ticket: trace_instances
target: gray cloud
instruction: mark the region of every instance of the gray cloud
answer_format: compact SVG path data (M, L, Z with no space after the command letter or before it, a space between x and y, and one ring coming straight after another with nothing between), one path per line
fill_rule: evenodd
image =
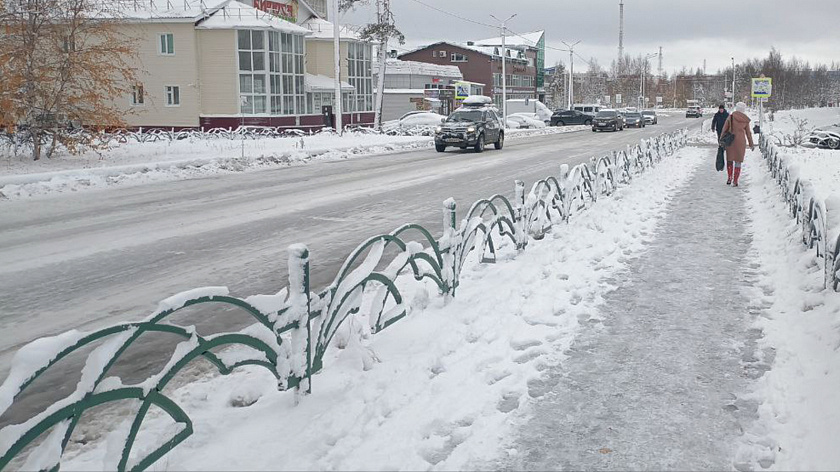
M632 55L654 52L662 45L665 70L702 67L704 58L710 72L727 65L733 55L737 60L765 56L771 47L776 47L786 56L796 56L812 62L840 61L840 1L831 0L625 0L625 51ZM583 40L576 50L585 58L594 57L605 67L617 56L619 0L419 0L426 4L483 23L494 23L490 13L503 18L517 12L517 17L508 24L511 31L522 32L544 29L549 47L563 48L561 40ZM435 11L413 0L392 0L398 25L406 35L408 48L440 40L464 41L498 35L498 30L475 24ZM372 7L361 7L345 16L346 22L363 23L373 20ZM547 62L568 61L568 53L548 49Z

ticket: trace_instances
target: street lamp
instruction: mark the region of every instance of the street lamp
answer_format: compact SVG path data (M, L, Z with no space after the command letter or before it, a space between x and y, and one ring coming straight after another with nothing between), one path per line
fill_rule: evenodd
M518 15L515 13L503 21L491 14L491 17L500 23L502 46L501 54L502 64L502 98L503 128L506 130L507 126L506 83L506 23Z
M732 82L732 108L734 108L736 101L736 95L735 91L736 81L736 73L734 57L731 58L732 64L732 75L733 73Z
M573 67L574 47L582 41L579 40L570 45L564 41L560 41L569 48L564 51L568 51L570 55L570 69L569 76L568 99L568 111L573 109L574 94L573 75Z
M640 110L644 109L644 105L645 87L645 71L648 59L656 57L660 54L656 53L652 53L645 56L640 66L641 70L640 73L640 85L639 108Z

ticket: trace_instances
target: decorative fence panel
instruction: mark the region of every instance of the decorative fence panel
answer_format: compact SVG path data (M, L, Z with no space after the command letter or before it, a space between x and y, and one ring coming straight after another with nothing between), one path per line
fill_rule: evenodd
M821 261L824 271L824 287L840 292L840 197L833 195L827 197L816 194L814 187L810 182L798 177L795 167L790 165L787 158L776 145L762 134L759 140L759 146L773 177L781 188L784 200L789 207L791 215L801 227L802 242L810 249L814 249L817 258Z
M141 322L119 324L87 334L73 331L29 343L17 353L8 377L0 387L0 415L7 411L37 378L67 356L101 343L87 355L81 378L72 393L21 424L0 428L0 471L13 463L26 469L57 470L70 439L85 411L100 405L131 400L139 405L126 435L117 468L121 470L145 470L193 433L193 423L186 413L162 392L169 382L194 359L203 357L223 375L247 364L264 368L276 376L279 388L310 392L312 375L324 368L324 358L340 326L351 316L363 312L369 317L371 333L379 333L408 314L396 281L399 275L409 276L418 281L430 280L442 296L455 296L461 270L468 256L475 252L481 262L494 262L499 245L506 240L519 251L525 250L530 238L538 239L604 195L610 195L617 188L686 144L687 132L682 130L647 140L635 146L572 168L562 165L559 176L550 176L535 183L526 195L524 182L515 181L513 201L500 194L475 202L457 225L455 200L449 199L443 203L443 235L436 240L428 229L414 223L366 240L350 254L329 286L316 293L311 290L309 252L304 245L293 245L288 248L288 286L275 295L256 295L243 299L230 296L225 287L206 287L184 292L163 300L153 314ZM119 360L128 347L148 333L167 333L182 338L164 369L137 385L124 385L118 377L108 377L109 369ZM174 314L189 306L220 304L239 308L256 320L254 325L240 331L201 336L191 327L181 327L166 321ZM182 427L170 438L163 438L157 448L142 455L132 447L148 412L155 405ZM389 261L384 259L387 250L398 253ZM825 241L821 232L811 239ZM807 221L819 221L816 213Z

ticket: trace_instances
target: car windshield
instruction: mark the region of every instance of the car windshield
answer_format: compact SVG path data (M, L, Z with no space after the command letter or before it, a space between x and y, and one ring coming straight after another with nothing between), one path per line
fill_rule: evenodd
M628 113L627 112L626 117L631 118L641 118L641 114L639 113Z
M599 111L596 116L598 118L612 118L617 116L617 112L615 111Z
M648 116L654 116L655 114L655 112L653 111L643 111L642 114Z
M446 122L468 122L481 121L482 117L482 111L478 110L469 110L465 111L459 111L455 112L447 118Z

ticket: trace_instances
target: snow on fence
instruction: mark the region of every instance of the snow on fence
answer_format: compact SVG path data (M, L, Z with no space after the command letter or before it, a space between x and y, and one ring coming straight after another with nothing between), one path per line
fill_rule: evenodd
M810 249L814 249L818 259L822 261L824 272L824 287L840 292L840 196L834 195L826 196L818 195L810 182L799 177L796 166L789 163L788 159L778 146L761 134L759 142L760 149L774 178L782 189L783 196L790 209L791 215L800 226L802 242Z
M115 402L134 401L136 408L113 462L117 470L145 470L193 433L193 423L185 411L164 393L164 388L182 369L199 356L207 360L223 375L248 364L265 368L276 377L279 388L308 393L312 387L312 375L324 368L324 357L343 322L353 314L369 320L371 334L379 333L408 314L398 283L430 283L443 296L455 296L461 270L470 253L483 262L494 262L499 248L509 245L522 252L531 238L540 240L553 226L569 221L570 216L606 195L685 145L688 132L682 130L662 135L573 168L563 165L560 174L535 182L526 195L524 182L516 181L513 201L500 194L475 202L458 225L454 199L443 202L443 235L437 240L422 226L410 224L364 241L348 256L331 285L316 293L310 290L309 250L302 244L288 248L288 286L275 295L257 295L242 299L231 296L225 287L202 287L167 298L143 321L115 325L92 333L69 332L29 343L15 354L9 376L0 387L0 415L7 411L35 380L62 359L87 347L97 346L87 355L81 378L70 394L23 423L0 428L0 471L14 462L15 469L58 469L74 429L87 409ZM130 345L145 336L166 333L182 339L161 371L139 384L127 385L108 372ZM202 336L192 327L180 327L168 321L170 316L188 306L218 304L240 308L256 322L242 331ZM179 426L170 437L160 438L155 449L138 451L132 446L151 407L157 407ZM389 262L385 257L386 251L397 252Z

